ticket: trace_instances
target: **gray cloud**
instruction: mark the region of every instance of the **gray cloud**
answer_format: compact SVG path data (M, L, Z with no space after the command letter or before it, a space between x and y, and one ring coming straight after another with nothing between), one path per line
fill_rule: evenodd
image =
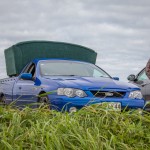
M150 56L150 8L150 0L128 0L124 1L116 0L78 0L74 1L66 0L46 0L42 1L30 0L26 0L22 1L18 0L12 2L11 0L6 0L0 2L0 50L0 60L1 68L0 76L3 77L6 75L5 70L5 63L3 51L11 45L21 41L32 40L46 40L70 42L83 45L94 49L98 54L97 64L113 76L119 76L123 81L131 73L136 73L142 69L145 65Z

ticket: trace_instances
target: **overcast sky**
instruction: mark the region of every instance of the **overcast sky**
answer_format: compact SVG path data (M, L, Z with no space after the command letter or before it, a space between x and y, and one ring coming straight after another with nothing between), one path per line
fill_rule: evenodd
M36 40L44 40L68 42L82 45L95 50L98 54L97 62L96 64L108 72L112 76L118 76L122 80L126 81L126 77L131 73L136 74L145 66L150 56L150 0L79 0L16 0L14 1L10 0L1 0L0 3L0 70L0 78L6 77L4 53L4 50L10 46L21 41Z

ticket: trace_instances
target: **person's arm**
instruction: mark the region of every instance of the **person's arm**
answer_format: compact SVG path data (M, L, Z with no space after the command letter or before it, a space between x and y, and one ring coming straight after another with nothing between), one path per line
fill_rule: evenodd
M150 58L149 61L147 63L145 70L147 76L150 80Z

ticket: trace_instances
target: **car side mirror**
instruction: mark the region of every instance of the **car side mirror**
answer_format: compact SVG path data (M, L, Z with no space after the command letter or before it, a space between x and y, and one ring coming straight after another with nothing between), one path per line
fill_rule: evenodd
M33 79L32 74L28 73L25 73L21 74L20 78L26 80L32 80Z
M119 77L113 77L113 79L119 81Z
M135 81L136 77L134 74L129 75L127 78L129 81Z

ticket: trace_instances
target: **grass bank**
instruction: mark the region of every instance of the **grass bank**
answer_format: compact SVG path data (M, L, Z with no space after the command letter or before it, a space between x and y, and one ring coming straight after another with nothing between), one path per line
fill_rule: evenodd
M150 150L150 114L139 115L138 111L130 112L113 112L107 111L103 109L96 109L92 107L89 107L81 110L76 113L64 113L53 111L46 109L34 109L26 108L22 110L12 109L9 107L6 108L0 107L0 149L5 150L5 149L16 150L32 149L39 150L98 150L110 150L114 149L119 150Z

